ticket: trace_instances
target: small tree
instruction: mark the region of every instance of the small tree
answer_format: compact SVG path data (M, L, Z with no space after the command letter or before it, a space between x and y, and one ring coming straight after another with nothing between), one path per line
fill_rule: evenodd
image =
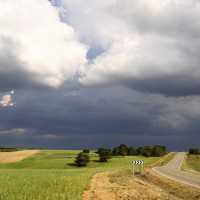
M89 164L90 158L89 160L89 155L86 153L81 152L81 153L78 154L75 161L76 166L80 167L85 166L87 166L88 162Z
M109 158L110 160L112 153L110 149L101 149L101 151L99 153L99 161L102 162L107 162Z
M98 148L98 151L97 149L96 154L99 154L104 151L104 148Z
M90 150L88 149L83 149L83 153L85 153L89 154L90 152Z

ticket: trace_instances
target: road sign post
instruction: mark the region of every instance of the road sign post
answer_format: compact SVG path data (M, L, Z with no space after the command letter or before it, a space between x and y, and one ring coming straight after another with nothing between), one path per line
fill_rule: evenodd
M136 161L132 161L132 172L134 177L135 173L137 173L142 174L144 169L143 164L144 166L144 161L142 160L134 160ZM137 168L137 172L136 170Z

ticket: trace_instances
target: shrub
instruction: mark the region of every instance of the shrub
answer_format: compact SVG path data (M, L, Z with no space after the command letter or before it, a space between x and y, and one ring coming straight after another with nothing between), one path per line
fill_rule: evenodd
M85 153L89 154L90 152L90 150L88 149L83 149L83 153Z
M88 153L84 153L82 152L78 154L75 161L76 166L80 167L84 166L88 166L87 165L89 162L90 161Z

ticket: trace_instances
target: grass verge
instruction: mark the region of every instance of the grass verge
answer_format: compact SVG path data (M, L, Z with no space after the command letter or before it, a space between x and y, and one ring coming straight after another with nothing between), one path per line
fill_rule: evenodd
M187 154L186 157L186 158L183 163L182 165L182 169L185 170L190 171L194 173L200 173L200 155L191 155Z

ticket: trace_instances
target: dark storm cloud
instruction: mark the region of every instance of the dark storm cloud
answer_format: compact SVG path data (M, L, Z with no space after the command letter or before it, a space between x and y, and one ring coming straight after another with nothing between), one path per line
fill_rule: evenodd
M187 147L186 140L190 135L195 138L199 138L199 127L197 121L199 116L194 114L192 110L198 111L194 102L192 106L189 100L179 99L181 100L170 99L157 95L151 95L139 93L122 87L114 87L105 89L91 89L84 88L66 93L66 90L59 90L43 92L35 90L29 91L19 91L14 98L17 102L17 106L9 109L1 109L0 113L1 123L1 130L5 133L0 135L2 144L6 144L29 146L42 146L62 148L94 147L105 146L112 146L123 142L132 145L153 144L160 143L165 144L166 140L169 147L176 148L177 144L180 148ZM180 145L177 138L182 139L184 144ZM22 135L18 133L20 129L24 130ZM186 110L190 106L191 114ZM11 131L4 132L9 127ZM185 120L189 123L186 127ZM198 99L194 100L198 105ZM18 131L15 135L15 129L19 130ZM195 118L195 127L193 125Z
M158 93L167 96L181 97L182 96L200 95L200 80L197 78L193 78L183 74L184 75L179 76L173 75L175 76L163 76L155 78L144 79L132 80L123 81L123 83L129 87L139 91L151 93Z
M11 11L9 17L13 26L9 26L5 17L0 18L5 23L3 28L5 34L0 33L0 99L8 91L15 89L13 100L17 104L13 107L0 108L0 145L15 145L41 147L68 148L77 148L106 146L110 147L123 143L136 146L151 144L164 144L176 150L198 145L200 128L199 122L200 116L200 91L199 60L200 41L198 36L200 32L199 25L199 13L200 3L195 0L188 1L174 0L172 4L157 0L134 0L116 1L110 0L104 1L90 0L86 3L80 0L65 0L53 1L55 6L61 6L60 11L61 21L59 21L57 10L52 11L51 5L45 1L34 0L26 1L18 1L30 11L29 20L23 19L20 27L15 27L17 16ZM35 27L43 33L39 36L30 29ZM10 9L15 4L12 0L8 0ZM36 9L39 13L38 18L33 17ZM48 16L42 25L42 16ZM23 27L26 34L21 38ZM26 2L32 2L34 9ZM2 37L2 35L9 35L9 37ZM117 8L115 2L119 3Z

